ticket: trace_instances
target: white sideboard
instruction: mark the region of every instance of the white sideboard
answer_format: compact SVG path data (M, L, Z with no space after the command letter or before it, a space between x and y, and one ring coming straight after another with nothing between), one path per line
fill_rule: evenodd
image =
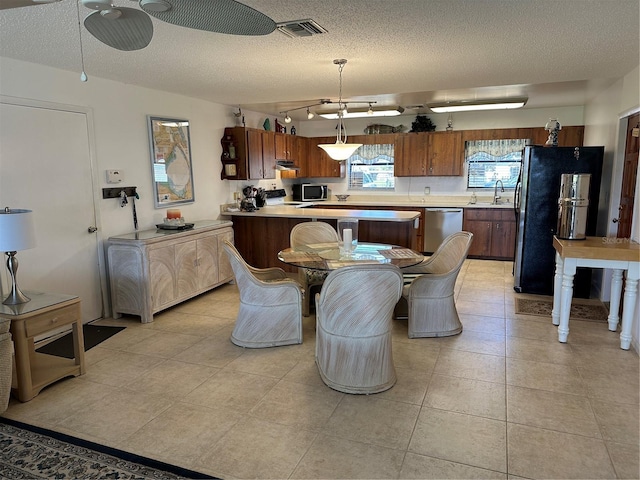
M113 317L118 318L123 314L140 315L142 323L153 322L153 314L205 292L215 287L233 280L233 272L222 247L223 240L233 241L232 222L222 220L196 221L193 229L185 230L148 230L110 237L106 245Z

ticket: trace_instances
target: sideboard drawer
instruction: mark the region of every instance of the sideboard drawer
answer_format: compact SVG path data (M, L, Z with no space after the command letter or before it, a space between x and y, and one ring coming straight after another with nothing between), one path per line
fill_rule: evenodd
M80 310L78 307L79 304L75 304L47 312L32 318L27 322L25 322L26 337L33 337L39 334L47 332L59 326L63 326L74 322L80 320Z

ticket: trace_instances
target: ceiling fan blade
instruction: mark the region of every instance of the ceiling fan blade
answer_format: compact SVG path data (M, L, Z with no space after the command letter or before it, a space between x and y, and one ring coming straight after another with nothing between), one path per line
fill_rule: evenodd
M136 9L125 7L116 7L121 13L120 17L116 19L110 19L103 16L100 11L96 11L87 16L84 21L85 28L96 38L107 45L116 49L124 51L129 51L138 50L146 47L151 41L153 34L153 25L149 16L145 13Z
M61 0L0 0L0 10L28 6L40 5L48 3L55 3Z
M256 10L234 0L165 0L161 3L168 4L170 8L165 11L156 11L160 8L154 8L156 1L140 1L141 8L148 13L158 19L175 25L212 32L236 35L266 35L276 30L276 24L271 18Z

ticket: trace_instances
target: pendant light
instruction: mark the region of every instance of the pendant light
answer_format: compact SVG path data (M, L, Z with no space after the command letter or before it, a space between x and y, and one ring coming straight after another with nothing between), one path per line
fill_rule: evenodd
M335 144L320 144L317 146L321 148L333 159L339 161L348 159L362 144L353 143L353 144L346 143L347 138L346 134L346 130L343 123L343 116L346 106L342 101L342 73L344 66L348 61L345 59L336 59L332 62L337 65L338 64L340 81L339 88L338 117L337 136Z

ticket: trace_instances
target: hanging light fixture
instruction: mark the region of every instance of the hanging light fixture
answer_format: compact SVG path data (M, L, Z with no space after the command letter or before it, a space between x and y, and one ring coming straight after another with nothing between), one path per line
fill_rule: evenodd
M312 119L316 116L315 115L313 112L311 112L309 107L308 106L306 110L307 114L307 119L311 120Z
M343 122L343 116L347 106L342 101L342 73L344 66L348 61L345 59L336 59L332 62L339 67L339 79L340 77L339 88L338 115L337 137L335 144L319 144L318 147L322 148L332 159L340 161L349 158L362 144L353 143L353 144L346 143L347 138L346 131Z
M292 121L291 117L289 116L288 112L287 112L284 118L284 122L287 123L291 123Z
M466 111L479 111L505 109L515 109L522 108L528 101L528 97L518 97L514 98L507 98L480 100L460 101L442 102L429 104L425 105L434 113L446 113Z
M373 115L374 113L373 108L371 103L369 103L369 107L366 113L368 114L366 115Z

